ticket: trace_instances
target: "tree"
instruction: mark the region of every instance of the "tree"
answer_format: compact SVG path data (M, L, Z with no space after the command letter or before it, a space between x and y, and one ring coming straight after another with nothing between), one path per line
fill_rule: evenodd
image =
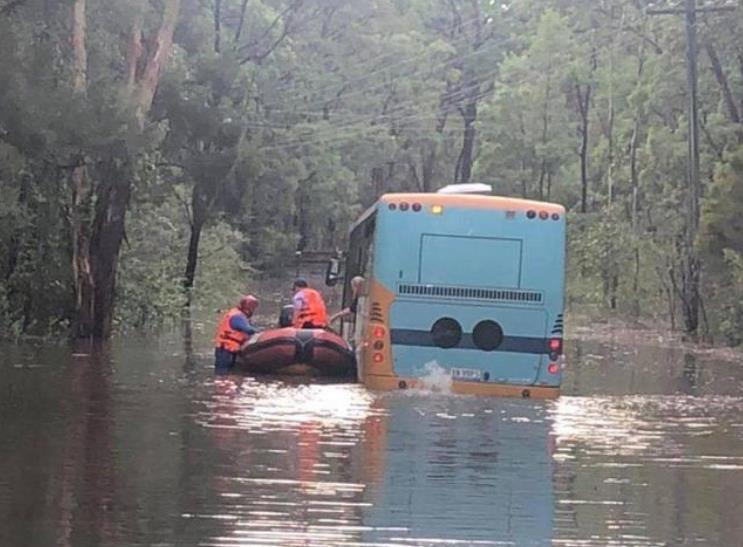
M526 49L520 55L513 55L503 62L495 98L489 105L485 114L484 135L488 143L482 161L477 166L478 176L499 181L499 191L518 192L523 198L549 199L553 198L553 186L569 165L574 133L570 124L566 92L571 86L569 58L574 50L565 20L555 12L548 10L542 14L534 29Z

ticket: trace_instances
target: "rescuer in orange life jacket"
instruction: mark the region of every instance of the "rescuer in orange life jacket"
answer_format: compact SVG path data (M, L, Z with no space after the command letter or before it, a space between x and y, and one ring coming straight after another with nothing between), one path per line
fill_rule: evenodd
M295 293L292 302L294 308L293 321L294 328L327 328L329 324L327 312L325 303L320 293L316 290L309 287L307 282L303 279L298 279L294 281L293 289Z
M249 320L258 306L259 302L257 298L251 295L242 297L237 307L230 309L222 318L217 328L215 339L215 371L224 373L230 371L235 363L236 357L252 335L257 334L257 329L250 324Z

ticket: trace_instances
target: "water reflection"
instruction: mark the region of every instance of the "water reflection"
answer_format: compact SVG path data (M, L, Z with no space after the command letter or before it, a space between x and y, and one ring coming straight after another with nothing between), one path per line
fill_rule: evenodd
M210 538L201 545L241 545L264 544L295 545L343 545L358 539L365 485L357 480L352 462L365 423L372 423L379 410L373 407L373 397L359 386L336 384L290 384L237 377L217 378L213 383L214 396L202 404L194 419L206 432L216 450L212 455L222 467L207 495L207 507L213 506L213 510L204 511L204 498L185 510L182 516L208 529L204 535ZM219 526L204 524L209 521L220 522Z
M221 469L206 498L199 499L182 514L211 538L202 545L333 545L488 544L547 545L552 538L551 440L542 402L478 400L427 393L372 395L355 385L288 385L243 378L219 379L214 382L214 395L194 417L212 439L214 464ZM244 472L235 473L235 456L244 464Z
M704 355L688 355L676 348L622 344L616 341L586 340L571 343L565 396L553 401L460 397L438 392L369 393L356 384L309 383L213 375L210 352L196 329L192 347L183 347L183 339L122 340L103 350L81 351L64 347L7 347L0 354L0 545L291 545L403 546L418 545L738 545L743 529L736 510L743 502L743 372L738 363L717 362Z
M371 527L364 537L369 543L409 545L459 544L506 545L547 545L551 542L553 509L550 423L543 402L485 399L413 393L384 396L382 402L386 408L384 434L387 440L376 444L385 446L385 472L381 481L368 490L366 498L371 504L365 515L365 523Z
M62 359L55 358L55 347L22 354L12 352L7 356L13 363L13 375L9 378L5 369L0 385L13 395L4 399L0 411L3 438L0 444L0 492L4 493L0 507L0 523L21 522L22 526L2 526L0 545L51 545L70 546L116 538L116 529L111 511L118 487L113 467L113 422L111 414L111 370L109 356L105 349L93 352L76 350L60 352ZM64 381L60 383L56 365L65 367Z
M740 434L743 398L709 395L698 397L682 395L632 395L623 396L563 397L551 403L550 413L555 437L555 543L559 545L636 545L640 546L700 544L709 545L737 545L741 526L730 507L737 507L743 500L740 488L743 484L743 439ZM680 378L686 378L688 362L678 364Z

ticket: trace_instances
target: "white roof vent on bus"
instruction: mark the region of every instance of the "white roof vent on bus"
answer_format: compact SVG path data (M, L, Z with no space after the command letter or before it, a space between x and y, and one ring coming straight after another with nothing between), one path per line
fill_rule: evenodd
M442 194L469 194L492 195L493 190L491 185L480 183L467 183L465 184L456 184L448 185L438 190L437 193Z

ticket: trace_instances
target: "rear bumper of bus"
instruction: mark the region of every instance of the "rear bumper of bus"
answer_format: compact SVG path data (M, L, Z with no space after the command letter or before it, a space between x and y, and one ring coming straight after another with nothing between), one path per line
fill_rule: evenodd
M550 399L559 397L561 388L546 386L503 384L488 382L473 382L452 380L450 391L457 394L508 397ZM406 389L427 388L427 384L419 378L413 378L383 375L366 375L363 379L363 384L369 389L383 391L393 391Z

